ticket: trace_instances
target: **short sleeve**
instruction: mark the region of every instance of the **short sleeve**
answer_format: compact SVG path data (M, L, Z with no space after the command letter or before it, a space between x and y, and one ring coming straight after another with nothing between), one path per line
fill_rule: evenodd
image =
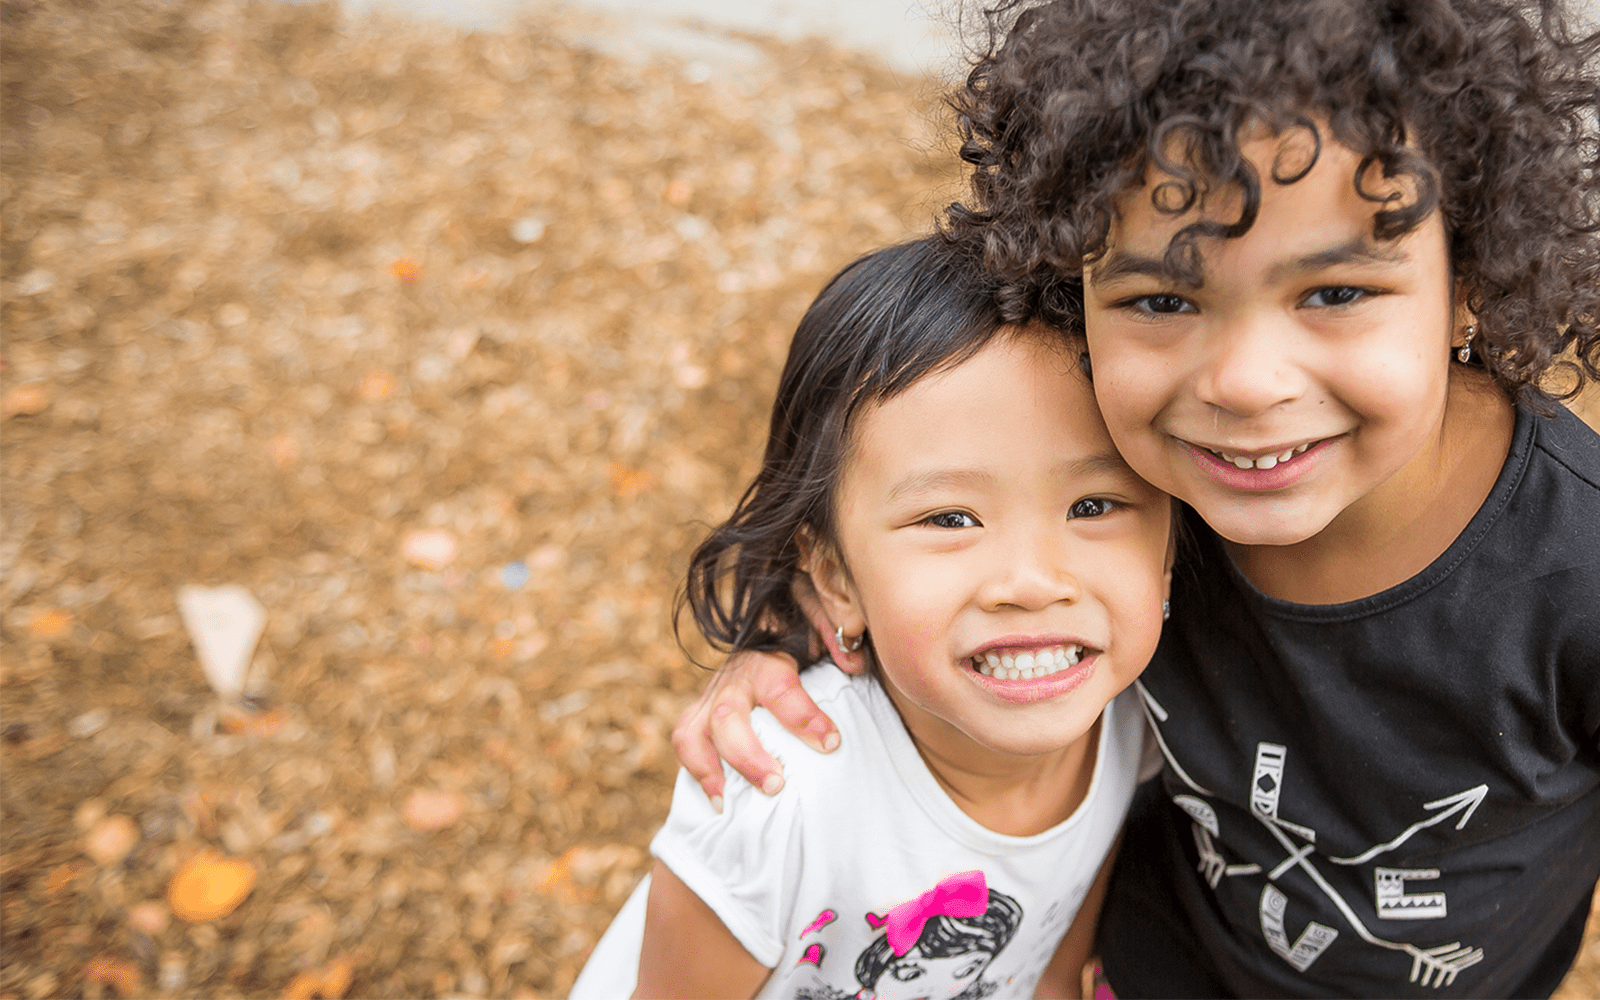
M788 786L776 796L767 797L729 769L726 774L723 813L716 813L696 782L683 771L679 771L668 819L651 844L651 852L713 910L739 942L761 965L774 968L783 955L784 924L792 902L802 834L798 790Z

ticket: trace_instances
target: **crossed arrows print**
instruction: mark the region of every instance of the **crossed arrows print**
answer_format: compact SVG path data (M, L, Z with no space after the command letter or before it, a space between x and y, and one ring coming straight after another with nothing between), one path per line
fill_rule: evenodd
M1260 920L1265 939L1275 953L1303 973L1339 934L1338 930L1312 920L1291 945L1283 921L1288 899L1273 883L1293 867L1303 871L1343 916L1351 931L1370 945L1411 955L1410 982L1438 988L1453 983L1460 972L1484 960L1483 949L1454 943L1424 949L1410 943L1385 940L1373 934L1314 864L1315 831L1279 818L1275 813L1287 749L1279 745L1262 743L1258 747L1251 813L1283 847L1286 857L1268 872L1260 903ZM1405 881L1438 878L1439 870L1375 869L1378 914L1391 919L1423 919L1445 915L1445 896L1441 893L1406 895ZM1488 792L1488 785L1482 785L1424 804L1432 813L1392 839L1351 857L1327 857L1334 865L1359 866L1400 846L1417 832L1460 815L1454 827L1462 830ZM1200 798L1181 794L1174 800L1194 818L1194 833L1200 857L1199 869L1214 889L1222 877L1259 873L1261 864L1227 865L1212 838L1220 832L1214 810ZM1169 716L1139 680L1135 682L1163 756L1176 775L1199 796L1213 795L1182 768L1166 744L1159 727Z

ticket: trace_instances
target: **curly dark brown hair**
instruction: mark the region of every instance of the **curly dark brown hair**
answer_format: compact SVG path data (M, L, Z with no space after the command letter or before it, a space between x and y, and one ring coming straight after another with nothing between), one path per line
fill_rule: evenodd
M1105 251L1118 195L1142 184L1152 164L1180 179L1153 192L1157 209L1179 215L1195 205L1210 181L1236 186L1243 208L1233 224L1201 220L1181 230L1168 248L1168 265L1181 273L1195 273L1199 240L1245 233L1259 209L1262 180L1240 151L1241 135L1260 125L1280 133L1309 128L1319 147L1330 137L1364 157L1357 178L1374 164L1386 178L1408 177L1416 197L1378 202L1374 238L1392 240L1440 211L1454 274L1477 321L1481 361L1508 394L1542 409L1600 377L1600 125L1599 33L1582 35L1553 0L1535 4L1483 0L1015 0L986 11L989 45L952 101L961 126L963 159L974 166L972 203L951 205L945 226L955 235L981 239L1009 321L1037 318L1064 329L1082 330L1081 269ZM1272 183L1293 183L1311 169L1304 163L1274 167Z

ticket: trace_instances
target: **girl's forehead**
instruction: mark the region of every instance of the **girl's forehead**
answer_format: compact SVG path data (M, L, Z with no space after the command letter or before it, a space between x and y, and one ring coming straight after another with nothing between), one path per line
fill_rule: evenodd
M1308 166L1308 140L1291 135L1252 138L1243 148L1261 180L1259 209L1248 230L1238 237L1202 239L1197 245L1199 272L1180 273L1167 253L1175 237L1201 220L1229 224L1239 220L1243 198L1238 186L1197 178L1182 178L1152 166L1141 185L1122 194L1104 253L1084 268L1087 281L1101 288L1138 275L1176 284L1203 285L1209 271L1253 263L1273 278L1344 264L1384 266L1403 262L1411 251L1414 232L1395 240L1378 240L1373 233L1377 213L1415 195L1408 178L1383 178L1376 163L1363 168L1363 157L1343 144L1325 140ZM1185 212L1171 210L1193 200Z
M1003 329L967 358L929 372L893 396L864 404L853 419L852 436L859 435L865 425L886 421L948 422L964 419L960 411L971 405L983 406L997 416L1017 394L1043 389L1047 400L1087 412L1090 424L1098 424L1098 410L1080 359L1083 351L1081 342L1069 340L1066 335L1038 326Z
M985 488L1017 475L1020 468L1062 482L1110 476L1133 478L1106 430L1091 384L1080 364L1081 346L1050 330L1033 329L997 339L957 366L923 377L897 396L863 408L852 425L840 484L908 502L916 496L958 486Z

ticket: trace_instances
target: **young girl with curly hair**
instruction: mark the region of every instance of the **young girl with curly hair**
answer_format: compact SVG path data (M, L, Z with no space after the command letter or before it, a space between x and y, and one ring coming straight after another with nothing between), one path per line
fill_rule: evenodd
M1558 402L1600 375L1600 143L1596 125L1600 36L1581 34L1552 0L1059 0L1006 6L1008 21L956 100L975 197L951 212L951 229L982 240L1009 318L1039 317L1084 334L1097 399L1115 444L1137 473L1180 499L1195 545L1174 576L1171 623L1138 689L1167 761L1130 816L1097 939L1110 983L1119 996L1548 996L1575 958L1600 866L1600 438ZM755 700L822 749L837 742L779 657L737 656L674 734L684 764L715 790L710 732L735 768L761 782L780 772L738 721Z

